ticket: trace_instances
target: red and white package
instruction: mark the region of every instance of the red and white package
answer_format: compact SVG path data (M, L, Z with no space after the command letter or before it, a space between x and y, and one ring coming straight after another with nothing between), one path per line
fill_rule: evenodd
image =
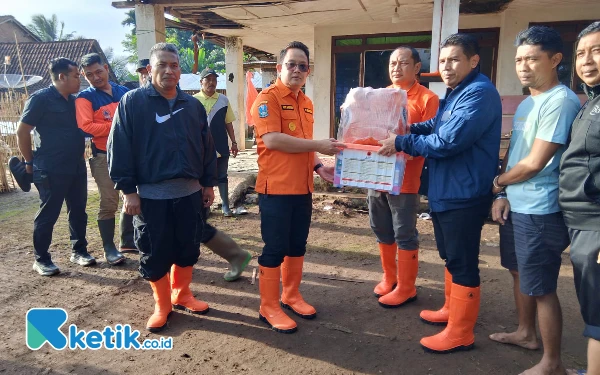
M408 134L409 130L406 90L391 88L374 89L369 87L365 88L359 87L350 90L341 108L341 118L337 138L340 142L368 145L378 145L378 141L388 138L389 131L401 135Z

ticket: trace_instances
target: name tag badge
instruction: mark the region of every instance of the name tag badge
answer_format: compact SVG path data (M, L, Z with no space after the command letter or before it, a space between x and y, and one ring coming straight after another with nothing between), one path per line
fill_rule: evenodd
M449 120L449 119L451 115L451 111L446 111L442 114L441 121L442 121L446 122L445 121Z

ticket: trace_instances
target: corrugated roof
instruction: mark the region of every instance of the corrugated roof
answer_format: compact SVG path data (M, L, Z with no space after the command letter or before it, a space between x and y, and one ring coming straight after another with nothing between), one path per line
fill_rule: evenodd
M106 58L96 39L80 39L76 40L49 42L23 43L19 43L19 47L23 69L21 73L17 51L16 43L0 43L0 59L4 56L11 56L11 65L6 66L6 74L16 74L35 75L42 76L43 80L36 84L27 88L30 93L50 85L51 81L47 65L49 60L59 57L63 57L68 58L78 63L83 55L90 53L99 53L106 62ZM116 82L116 77L110 66L109 78ZM81 89L88 87L87 81L82 77L82 85ZM0 68L0 74L4 74L4 64Z

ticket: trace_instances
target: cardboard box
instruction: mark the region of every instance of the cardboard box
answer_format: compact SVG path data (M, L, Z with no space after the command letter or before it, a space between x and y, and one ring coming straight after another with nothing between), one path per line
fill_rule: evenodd
M405 153L397 153L391 156L383 156L376 153L380 147L374 146L351 144L346 144L347 148L336 155L336 160L334 178L334 186L339 187L345 186L372 189L389 193L397 196L400 192L403 180L406 163Z

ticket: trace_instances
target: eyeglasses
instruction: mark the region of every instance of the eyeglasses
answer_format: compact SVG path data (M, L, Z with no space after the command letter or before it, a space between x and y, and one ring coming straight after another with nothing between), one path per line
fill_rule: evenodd
M285 64L288 70L292 71L297 67L300 72L307 72L309 68L310 67L306 64L299 64L292 62L287 62Z

